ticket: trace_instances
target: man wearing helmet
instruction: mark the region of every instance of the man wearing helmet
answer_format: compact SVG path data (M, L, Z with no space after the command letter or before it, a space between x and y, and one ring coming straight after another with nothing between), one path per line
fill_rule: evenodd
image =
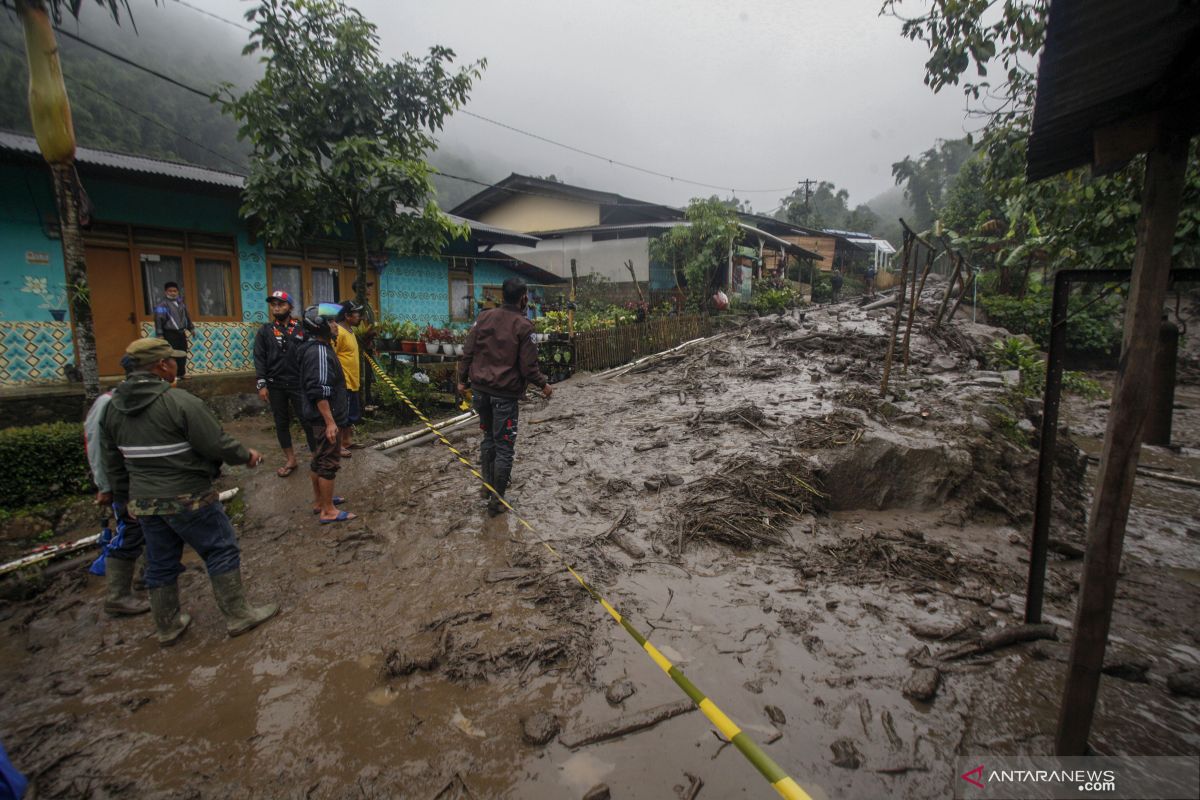
M348 424L348 398L343 370L332 345L334 335L333 322L342 307L331 303L322 303L305 309L303 320L306 339L300 350L300 372L302 416L306 429L311 435L314 445L310 467L314 498L313 512L318 515L322 524L347 521L357 517L352 512L340 511L335 507L342 499L334 495L334 480L341 461L341 429Z

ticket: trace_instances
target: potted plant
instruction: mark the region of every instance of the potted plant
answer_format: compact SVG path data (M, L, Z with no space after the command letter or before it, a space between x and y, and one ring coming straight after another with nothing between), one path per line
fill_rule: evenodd
M402 353L414 353L418 352L417 344L418 342L420 331L417 325L407 320L402 322L397 322L394 331L394 337L399 341Z
M466 329L458 329L452 331L455 355L461 356L464 354L465 344L468 332Z
M425 345L427 353L434 354L440 354L442 351L443 337L443 331L439 328L435 328L432 324L428 324L421 335L421 340Z

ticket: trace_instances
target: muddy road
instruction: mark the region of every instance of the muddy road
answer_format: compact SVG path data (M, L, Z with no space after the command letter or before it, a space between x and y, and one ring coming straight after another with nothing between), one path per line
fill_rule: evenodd
M581 376L561 385L552 400L524 404L511 499L532 525L814 797L949 796L958 754L1050 752L1081 560L1070 555L1080 544L1103 421L1099 404L1073 401L1066 408L1071 435L1060 462L1053 535L1061 544L1048 569L1047 618L1057 624L1057 638L954 659L954 651L989 630L1021 622L1036 458L1030 404L1011 401L1012 376L978 369L994 329L960 323L936 338L915 333L911 366L878 398L887 317L843 304L784 319L761 320L618 377ZM245 637L227 639L197 558L181 578L181 599L195 621L177 647L159 649L147 618L111 619L102 614L100 580L76 573L61 575L37 598L0 607L0 738L42 797L252 797L571 798L605 783L614 798L775 796L763 779L695 710L619 738L571 748L576 733L684 698L680 691L509 514L489 520L473 480L441 446L427 445L392 454L358 449L338 478L356 522L322 526L311 516L306 474L281 480L270 470L230 469L222 484L244 489L236 510L249 595L282 603L281 616ZM1092 744L1103 754L1195 754L1200 748L1197 702L1168 692L1166 676L1199 665L1200 491L1140 477L1109 653L1115 675L1104 678ZM1200 391L1181 388L1176 451L1146 452L1178 475L1200 477ZM268 421L258 417L228 426L249 444L273 452ZM450 439L474 457L475 432L460 429Z

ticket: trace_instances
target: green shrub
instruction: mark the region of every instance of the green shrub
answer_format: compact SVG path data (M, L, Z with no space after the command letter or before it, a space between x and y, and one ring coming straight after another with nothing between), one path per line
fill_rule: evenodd
M1044 393L1046 378L1046 363L1037 349L1024 340L1013 337L993 342L989 360L992 368L1002 370L1019 369L1021 374L1020 391L1024 396L1039 397ZM1098 382L1089 379L1080 372L1063 371L1063 390L1068 393L1075 394L1088 399L1095 399L1105 396L1105 392Z
M54 423L0 430L0 463L5 463L5 476L0 482L0 508L17 508L69 495L83 494L92 490L93 486L86 456L82 424Z
M750 304L753 309L760 314L777 314L802 303L802 297L799 292L790 288L782 288L778 289L769 288L756 291L752 294Z
M1072 295L1068 308L1067 347L1075 352L1106 353L1119 345L1121 337L1118 301L1111 297L1097 301L1094 296L1080 293ZM1052 292L1040 285L1031 288L1024 298L1000 294L981 294L979 302L988 315L991 324L1005 328L1015 334L1028 334L1043 349L1049 349Z

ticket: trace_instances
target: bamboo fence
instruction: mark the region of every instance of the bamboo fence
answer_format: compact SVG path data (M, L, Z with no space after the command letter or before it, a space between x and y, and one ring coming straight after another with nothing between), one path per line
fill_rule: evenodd
M708 335L714 328L708 315L681 315L649 319L644 322L620 325L610 329L577 333L574 340L576 368L583 371L596 371L625 364L644 356L663 351L690 340Z

